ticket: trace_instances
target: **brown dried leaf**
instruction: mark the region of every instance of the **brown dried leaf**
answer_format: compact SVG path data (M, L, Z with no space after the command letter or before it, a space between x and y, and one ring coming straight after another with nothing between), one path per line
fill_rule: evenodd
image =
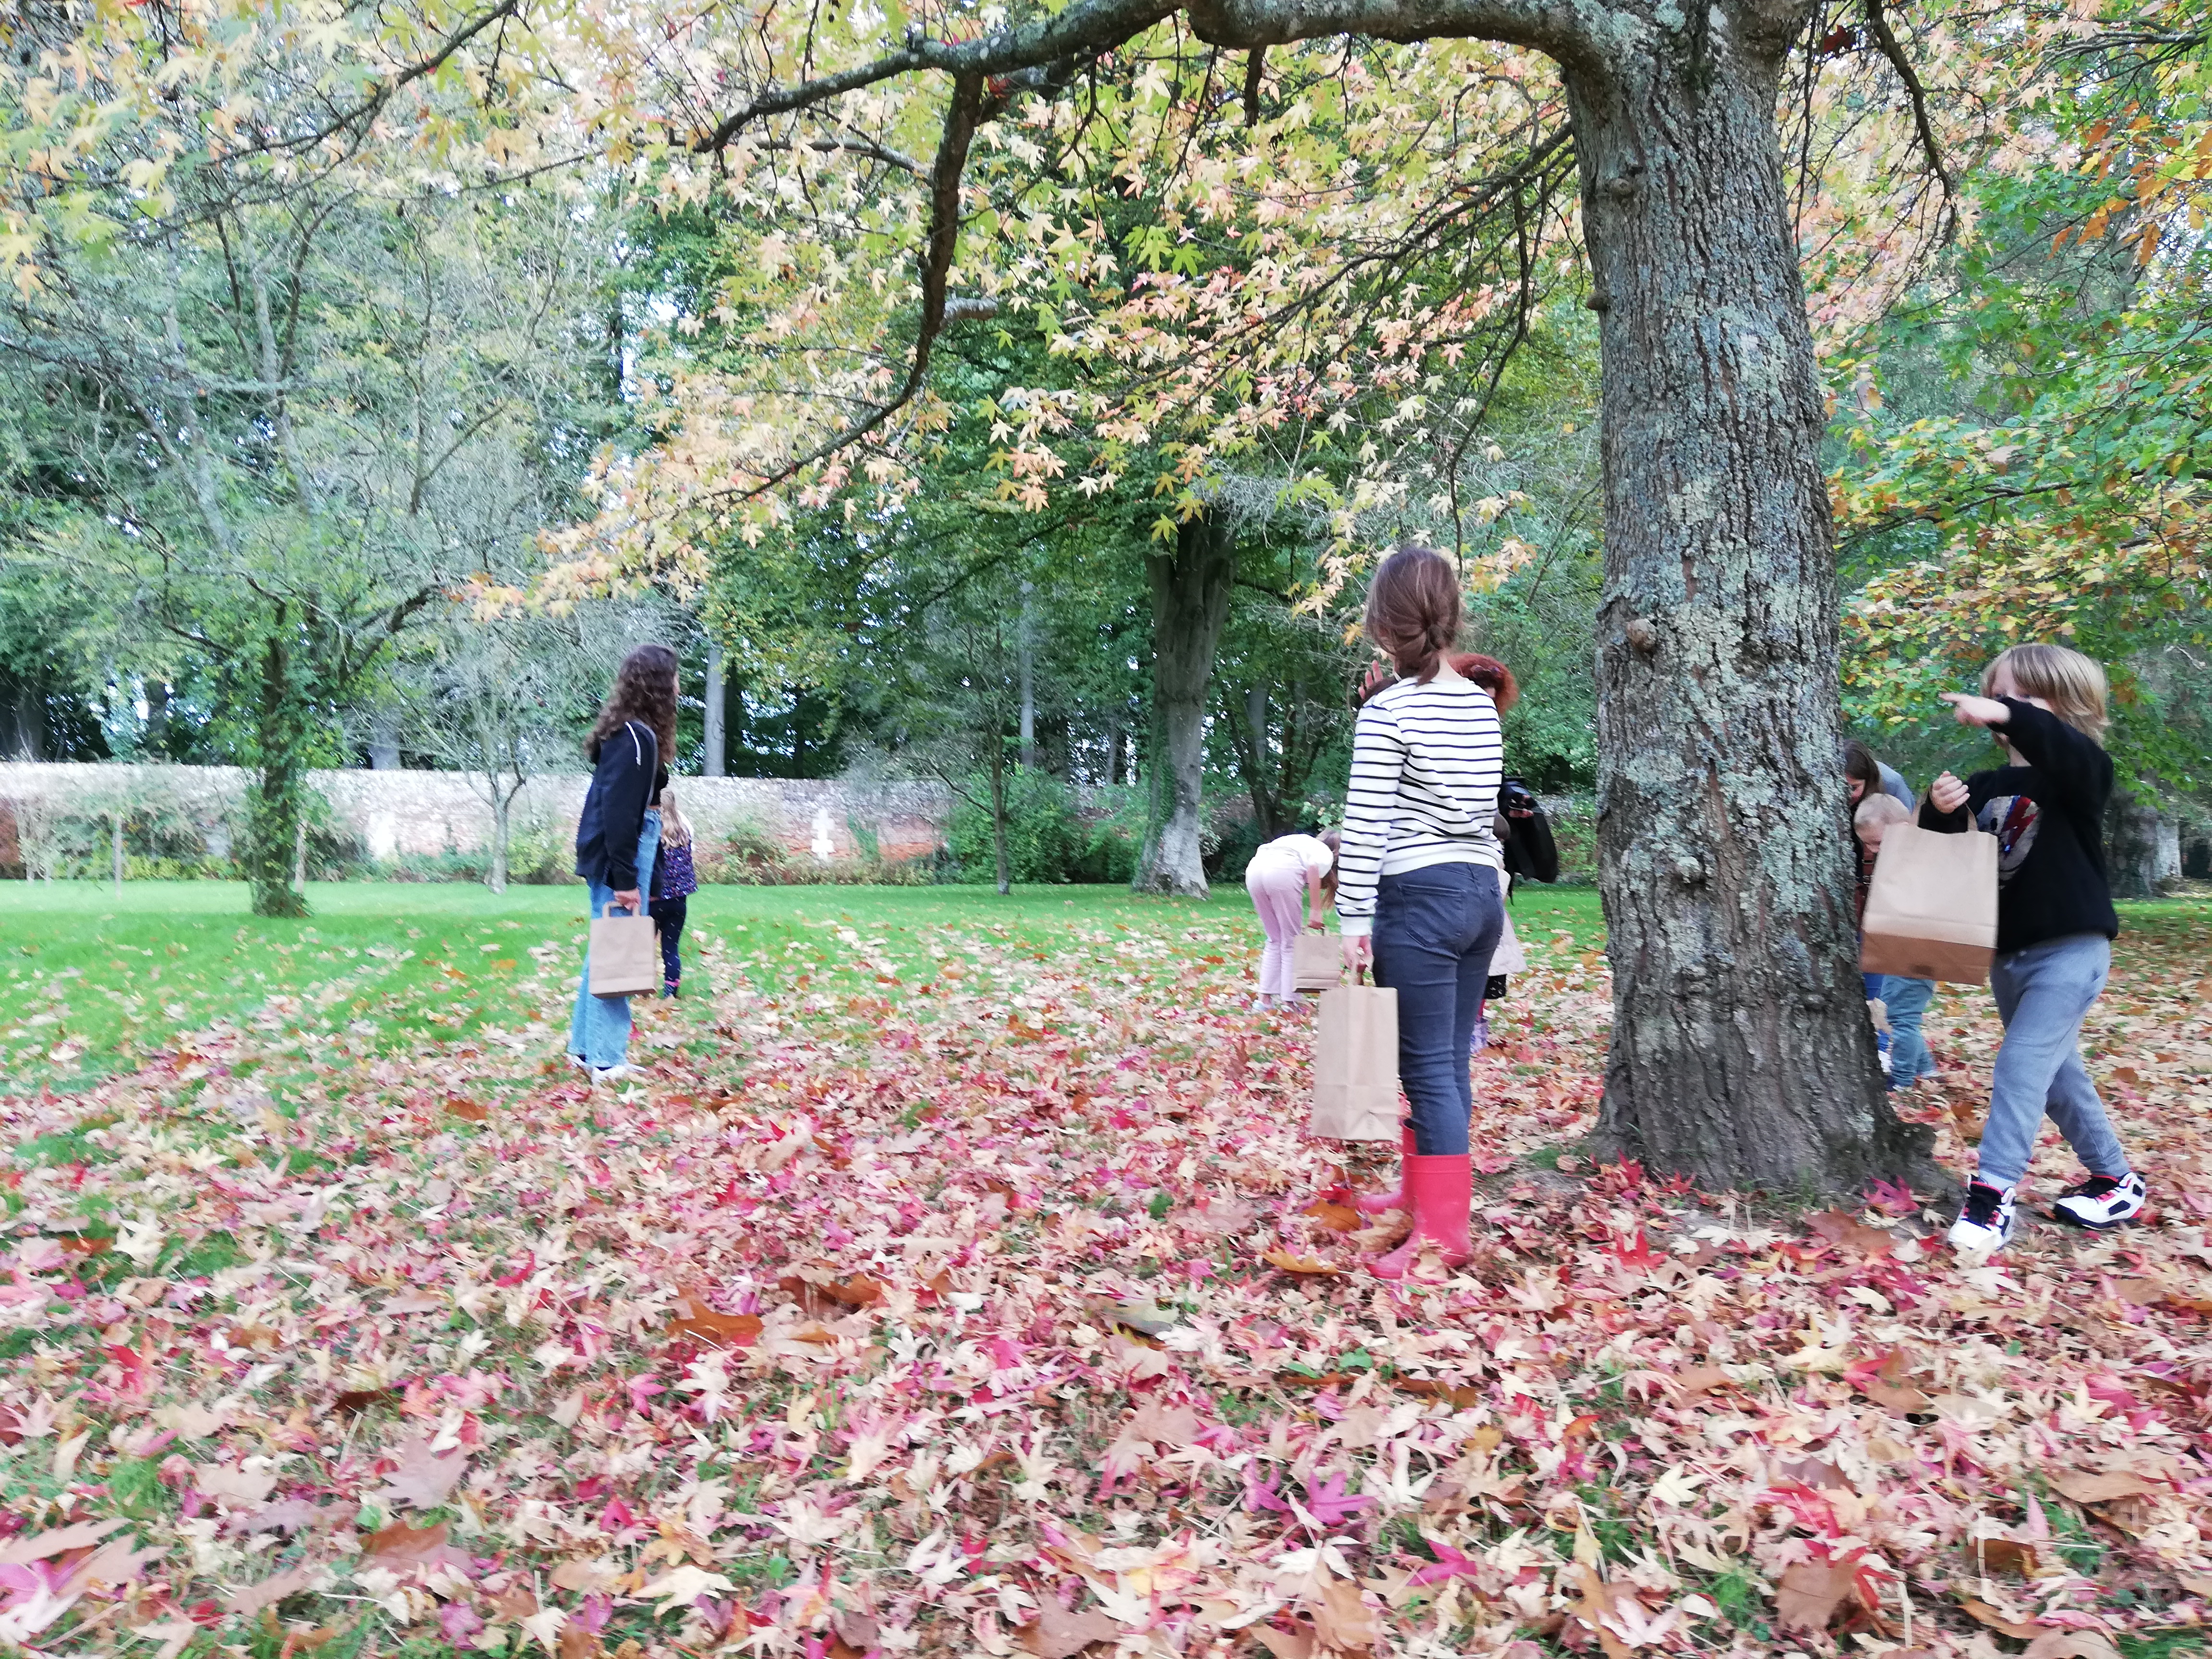
M2120 1659L2119 1650L2106 1636L2094 1631L2052 1630L2033 1638L2025 1651L2022 1659Z
M1680 1372L1671 1379L1673 1385L1683 1398L1692 1398L1731 1386L1734 1379L1720 1366L1700 1366Z
M2073 1502L2084 1505L2101 1504L2127 1498L2160 1495L2168 1489L2129 1473L2092 1474L2084 1472L2055 1477L2052 1481L2053 1487Z
M1316 1636L1312 1626L1302 1625L1291 1631L1284 1631L1263 1624L1252 1628L1252 1632L1269 1651L1274 1659L1312 1659L1316 1647Z
M1777 1585L1776 1596L1778 1625L1784 1630L1824 1632L1846 1599L1856 1599L1857 1567L1855 1564L1806 1561L1793 1564L1784 1571Z
M1401 1392L1416 1396L1438 1399L1458 1409L1465 1409L1480 1404L1484 1397L1481 1390L1473 1387L1451 1385L1434 1380L1416 1378L1398 1378L1392 1384Z
M723 1347L746 1347L757 1339L763 1324L759 1316L743 1314L732 1315L717 1312L696 1297L685 1294L678 1297L670 1328L672 1333L688 1336Z
M398 1467L385 1477L386 1485L374 1495L374 1501L387 1512L397 1504L429 1510L441 1506L466 1471L468 1453L457 1448L441 1455L433 1450L430 1438L417 1435L398 1449Z
M441 1522L426 1528L412 1528L402 1523L392 1524L368 1535L362 1542L362 1555L379 1565L394 1570L435 1565L444 1559L449 1551L447 1523Z
M1281 1271L1299 1275L1325 1276L1340 1274L1342 1269L1313 1257L1295 1255L1285 1249L1279 1247L1265 1252L1262 1260Z
M2015 1620L1999 1609L1972 1597L1961 1596L1959 1601L1960 1607L1972 1619L1999 1633L2021 1640L2027 1640L2038 1635L2045 1628L2033 1623Z
M1313 1219L1329 1231L1342 1233L1356 1231L1366 1224L1359 1212L1351 1206L1324 1200L1317 1200L1298 1212L1303 1216Z
M1808 1225L1815 1235L1839 1247L1865 1255L1884 1255L1895 1248L1896 1239L1887 1231L1865 1225L1856 1214L1839 1209L1814 1213L1808 1218Z
M2032 1578L2036 1573L2037 1556L2033 1546L2010 1539L1997 1538L1970 1540L1967 1552L1976 1565L1977 1571L1985 1576L2014 1576Z
M1114 1641L1121 1634L1121 1625L1096 1607L1079 1613L1067 1611L1048 1595L1043 1598L1038 1618L1022 1628L1015 1638L1025 1650L1041 1659L1068 1659L1092 1643Z
M301 1565L281 1571L260 1582L231 1592L226 1598L226 1608L234 1617L251 1620L264 1608L275 1607L288 1597L305 1592L314 1584L317 1575L314 1568Z
M1373 1650L1382 1640L1383 1632L1374 1612L1364 1603L1359 1586L1346 1580L1332 1579L1324 1585L1318 1596L1308 1598L1315 1617L1316 1635L1321 1644L1334 1651L1352 1652Z
M342 1391L333 1399L330 1410L343 1414L357 1414L380 1401L398 1397L401 1391L395 1388Z

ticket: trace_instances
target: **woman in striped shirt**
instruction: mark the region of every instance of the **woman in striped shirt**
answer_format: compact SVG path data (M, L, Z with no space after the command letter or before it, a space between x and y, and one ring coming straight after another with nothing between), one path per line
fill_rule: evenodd
M1410 1209L1414 1224L1405 1243L1371 1264L1378 1277L1401 1278L1425 1248L1455 1266L1470 1255L1470 1040L1503 923L1503 855L1492 827L1502 777L1502 740L1496 704L1489 690L1456 672L1444 655L1455 644L1464 617L1457 577L1449 561L1428 548L1401 547L1382 561L1370 587L1365 624L1370 639L1392 659L1401 678L1367 702L1358 714L1340 855L1338 905L1346 961L1398 992L1401 1084L1410 1104L1401 1191L1359 1200L1363 1210Z

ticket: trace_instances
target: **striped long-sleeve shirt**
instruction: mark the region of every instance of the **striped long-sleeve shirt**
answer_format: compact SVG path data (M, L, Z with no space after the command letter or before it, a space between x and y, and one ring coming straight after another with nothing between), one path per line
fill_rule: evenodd
M1503 776L1501 731L1494 702L1483 688L1443 668L1426 684L1402 679L1376 696L1358 714L1339 860L1338 911L1344 933L1357 935L1371 932L1379 878L1444 863L1469 861L1503 870L1503 856L1492 827Z

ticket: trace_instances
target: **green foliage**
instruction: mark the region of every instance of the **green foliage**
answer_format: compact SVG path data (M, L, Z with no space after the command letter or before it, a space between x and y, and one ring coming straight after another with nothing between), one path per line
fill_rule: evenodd
M1007 852L1012 879L1024 884L1127 883L1133 871L1137 845L1127 812L1127 799L1106 799L1124 811L1100 817L1086 817L1068 787L1047 775L1016 766L1006 773ZM978 779L953 810L946 831L955 879L967 884L995 881L994 849L987 780Z

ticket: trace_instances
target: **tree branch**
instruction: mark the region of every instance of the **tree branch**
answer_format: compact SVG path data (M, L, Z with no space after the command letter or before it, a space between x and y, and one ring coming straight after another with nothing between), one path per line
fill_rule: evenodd
M993 79L1109 52L1182 9L1200 40L1225 49L1250 49L1340 34L1364 34L1399 42L1436 38L1477 38L1539 49L1565 62L1588 59L1597 47L1577 0L1197 0L1181 7L1173 0L1078 0L1054 15L969 40L947 43L911 34L902 49L841 72L765 90L692 142L697 153L719 152L756 121L819 106L843 94L922 69Z
M1946 163L1929 116L1925 89L1886 15L1883 0L1864 0L1864 14L1870 35L1907 90L1917 136L1945 195L1943 240L1947 245L1954 238L1957 228L1954 181Z
M930 228L920 260L923 311L907 379L892 398L862 418L788 463L739 495L739 499L752 499L867 435L911 400L925 381L933 345L946 320L948 276L957 249L960 220L960 184L983 102L983 81L980 74L966 74L957 78L932 176Z

